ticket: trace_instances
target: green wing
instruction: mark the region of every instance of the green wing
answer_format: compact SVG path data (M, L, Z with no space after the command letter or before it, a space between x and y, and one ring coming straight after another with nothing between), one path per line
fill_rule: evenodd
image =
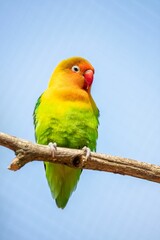
M41 98L42 94L41 94L36 103L33 113L33 118L34 126L36 129L37 121L36 116L37 110L41 102Z

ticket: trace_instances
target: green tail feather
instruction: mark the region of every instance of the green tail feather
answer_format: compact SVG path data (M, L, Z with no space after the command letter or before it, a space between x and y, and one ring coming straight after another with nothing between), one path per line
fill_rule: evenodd
M51 190L52 195L55 200L58 207L63 209L66 205L72 192L76 189L77 183L81 174L82 170L78 169L74 169L67 166L59 165L60 164L45 163L46 173L47 180Z

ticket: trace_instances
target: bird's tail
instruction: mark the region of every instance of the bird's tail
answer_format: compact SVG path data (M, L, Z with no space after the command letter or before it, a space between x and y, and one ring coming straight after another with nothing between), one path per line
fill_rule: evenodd
M83 171L80 169L74 169L67 166L56 164L46 162L45 164L46 174L47 179L49 184L52 195L55 200L58 207L63 209L66 205L68 201L70 196L75 189L81 173Z

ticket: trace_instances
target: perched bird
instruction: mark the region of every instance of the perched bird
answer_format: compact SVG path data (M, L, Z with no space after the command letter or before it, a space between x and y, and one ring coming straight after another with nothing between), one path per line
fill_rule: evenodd
M33 113L35 129L35 134L37 143L47 145L51 142L56 142L58 147L65 147L79 149L83 148L84 146L88 147L92 151L96 151L96 142L98 135L98 122L99 112L90 92L94 74L94 68L86 59L79 57L74 57L61 61L53 72L50 79L48 87L38 99ZM63 209L66 205L71 194L75 189L82 170L68 167L64 165L45 162L45 169L48 182L52 195L55 200L58 207Z

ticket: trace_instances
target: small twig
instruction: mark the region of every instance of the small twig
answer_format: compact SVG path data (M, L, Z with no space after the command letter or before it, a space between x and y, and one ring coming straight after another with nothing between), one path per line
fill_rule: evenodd
M101 154L92 152L90 158L86 159L84 150L82 150L63 148L58 147L54 159L52 156L51 151L49 147L45 145L36 144L4 133L0 133L0 145L8 148L14 151L16 156L13 160L8 168L15 171L23 167L26 163L31 162L35 160L40 161L44 161L62 164L75 168L88 169L97 170L127 175L155 182L160 183L160 166L155 165L117 156L113 156L105 154Z

